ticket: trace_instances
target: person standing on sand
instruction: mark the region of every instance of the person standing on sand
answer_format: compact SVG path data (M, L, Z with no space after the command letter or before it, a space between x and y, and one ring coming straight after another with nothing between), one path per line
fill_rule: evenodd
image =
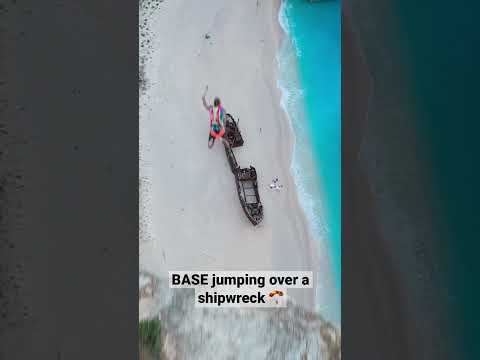
M210 114L210 127L208 143L208 147L212 148L214 144L216 138L220 138L224 142L223 137L225 133L224 121L225 117L225 111L221 104L219 97L215 97L213 105L208 104L205 99L206 94L208 90L208 84L202 96L202 101L205 108Z

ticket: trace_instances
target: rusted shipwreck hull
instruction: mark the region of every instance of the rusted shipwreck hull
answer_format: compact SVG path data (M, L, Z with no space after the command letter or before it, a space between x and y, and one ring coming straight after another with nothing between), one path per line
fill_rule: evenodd
M225 129L226 129L224 138L227 140L224 144L226 154L231 170L234 175L239 199L243 209L247 217L253 225L258 225L263 219L263 207L261 203L258 188L256 169L252 165L248 168L240 168L233 152L233 148L242 146L244 142L238 127L238 124L230 114L227 114Z

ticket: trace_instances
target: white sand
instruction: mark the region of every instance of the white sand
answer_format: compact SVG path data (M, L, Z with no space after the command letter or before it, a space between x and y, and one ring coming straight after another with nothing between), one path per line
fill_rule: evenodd
M278 45L278 1L247 0L237 1L211 0L176 0L163 2L150 21L152 35L152 55L145 67L147 90L140 98L141 186L141 221L140 268L162 277L170 270L312 270L312 266L317 260L311 256L316 253L309 235L304 215L299 205L290 169L293 141L290 127L280 104L280 95L275 74L277 70L276 53ZM210 87L206 98L212 103L214 95L219 96L225 109L240 120L240 128L246 144L234 151L241 167L255 166L259 176L259 191L264 208L265 220L257 227L252 226L243 212L237 196L234 178L228 166L223 146L217 142L212 150L207 148L209 116L202 106L201 96L206 84ZM294 293L295 300L309 308L313 306L313 291L302 290ZM270 190L269 185L274 177L278 177L284 188L280 191ZM211 39L205 39L205 33L210 33Z

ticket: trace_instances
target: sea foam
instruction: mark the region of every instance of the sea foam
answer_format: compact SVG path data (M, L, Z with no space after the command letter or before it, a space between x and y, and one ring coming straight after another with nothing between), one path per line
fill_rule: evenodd
M331 257L331 248L328 242L331 237L331 232L326 215L326 198L317 169L319 165L314 153L311 135L311 126L307 120L306 97L310 95L302 84L299 73L299 64L303 55L295 35L296 25L291 16L293 4L288 1L282 1L279 11L278 20L281 27L286 35L282 41L277 58L279 73L277 84L281 92L281 99L280 103L287 116L290 127L294 135L293 157L290 169L295 183L300 204L305 214L314 243L319 263L314 265L313 271L317 273L318 277L316 300L316 310L320 312L336 323L340 323L340 301L337 292L340 284L335 284L334 275L334 262Z

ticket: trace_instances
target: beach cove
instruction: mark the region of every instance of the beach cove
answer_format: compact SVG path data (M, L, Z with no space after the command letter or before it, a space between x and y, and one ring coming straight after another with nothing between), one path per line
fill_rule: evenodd
M314 271L322 288L310 290L292 291L293 300L310 311L325 309L327 320L335 316L327 304L337 297L331 294L335 287L330 263L313 238L291 171L295 139L290 122L281 106L282 94L278 85L279 74L278 53L285 36L278 20L281 1L256 1L228 2L212 0L203 3L190 1L161 2L159 7L148 19L151 34L148 57L143 67L144 87L140 94L140 268L162 278L171 270L281 270ZM214 96L220 96L225 109L237 119L246 144L236 151L236 157L243 166L253 165L257 170L260 195L266 217L259 226L253 227L246 218L240 206L223 147L218 143L211 149L207 148L208 132L208 114L202 107L201 94L208 83L207 101L212 102ZM283 187L279 192L268 186L276 176Z

